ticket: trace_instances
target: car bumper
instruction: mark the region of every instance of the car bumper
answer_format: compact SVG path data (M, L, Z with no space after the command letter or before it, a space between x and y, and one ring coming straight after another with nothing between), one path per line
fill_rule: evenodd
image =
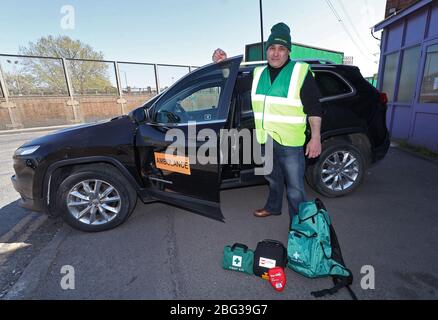
M13 163L15 174L11 177L11 181L15 190L20 194L21 198L19 202L20 206L33 211L45 212L46 208L44 198L37 195L42 194L40 191L37 174L39 168L36 160L30 157L25 157L25 158L14 156L13 159Z
M389 134L387 134L383 143L379 146L375 148L374 149L374 157L373 162L379 161L380 160L384 158L388 151L391 143Z
M34 211L44 212L45 210L44 199L39 198L35 199L31 198L31 196L27 194L26 195L25 189L26 190L25 186L23 186L23 181L18 180L16 175L11 176L11 181L15 190L20 194L21 198L19 201L19 205L24 208Z

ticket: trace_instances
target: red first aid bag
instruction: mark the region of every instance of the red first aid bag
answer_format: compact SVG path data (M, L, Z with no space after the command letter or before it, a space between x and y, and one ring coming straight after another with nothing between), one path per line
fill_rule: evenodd
M277 267L269 269L268 273L269 277L269 281L276 291L282 292L284 290L286 283L286 276L283 268L279 267Z

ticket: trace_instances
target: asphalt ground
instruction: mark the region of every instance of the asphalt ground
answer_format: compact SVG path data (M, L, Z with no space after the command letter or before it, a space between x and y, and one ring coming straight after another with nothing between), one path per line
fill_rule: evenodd
M0 226L0 236L4 234L8 231L22 218L26 216L29 212L25 210L20 210L16 204L15 201L19 199L19 194L12 188L11 177L14 173L13 166L13 161L12 157L15 150L27 141L45 135L51 131L43 131L41 132L28 132L12 134L0 134L0 213L0 217L1 221Z
M254 218L251 211L263 206L267 195L267 186L261 186L221 191L221 206L227 223L222 223L161 203L145 205L139 201L133 214L127 222L118 228L103 233L85 233L72 229L58 220L43 219L40 215L23 210L15 204L18 197L6 176L11 172L12 161L1 161L1 181L0 237L5 236L25 218L30 219L6 243L15 247L4 260L3 267L12 274L10 263L26 250L29 257L19 263L19 272L5 288L3 299L162 299L231 300L312 299L311 291L328 288L332 285L330 279L307 279L290 270L286 270L287 282L285 291L279 294L265 281L253 276L223 270L221 266L223 246L238 242L246 244L253 250L262 239L275 239L287 243L288 222L286 200L281 217ZM331 199L321 197L328 209L335 227L347 266L352 270L355 280L352 287L359 299L438 299L438 256L436 252L438 241L438 164L412 155L396 148L391 148L385 159L368 170L363 183L356 192L343 198ZM375 272L375 289L364 290L361 285L364 275L360 272L364 266L372 266ZM61 272L66 265L74 268L74 290L64 290L61 285L66 274ZM19 145L19 138L4 139L0 136L0 150L12 149ZM324 299L350 299L348 292L344 289L337 294ZM319 196L307 187L308 199Z
M27 130L18 130L13 134L0 132L0 298L2 298L21 276L24 270L28 265L52 239L55 234L63 226L61 221L47 219L45 215L38 214L19 207L18 203L19 195L13 188L10 178L13 174L13 163L12 156L15 150L27 141L46 134L51 131L31 132Z

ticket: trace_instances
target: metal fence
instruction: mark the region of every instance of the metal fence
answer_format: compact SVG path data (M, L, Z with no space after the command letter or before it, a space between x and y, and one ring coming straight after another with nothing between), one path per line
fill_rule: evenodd
M193 70L197 66L146 63L99 60L61 58L51 57L18 55L0 54L0 97L8 102L10 98L40 96L64 96L69 97L73 100L73 96L97 95L121 96L125 95L157 94L169 87L180 78Z

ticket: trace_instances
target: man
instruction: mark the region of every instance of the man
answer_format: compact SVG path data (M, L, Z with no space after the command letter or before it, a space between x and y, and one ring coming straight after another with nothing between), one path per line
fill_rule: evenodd
M265 177L269 183L269 194L267 202L264 208L254 211L254 216L263 217L281 215L284 186L286 184L287 197L289 206L289 213L291 220L298 211L299 203L306 201L304 186L305 162L303 148L305 141L306 120L308 119L311 129L311 139L306 147L305 154L308 158L317 158L321 153L321 137L322 107L319 101L321 96L315 80L307 63L290 61L291 42L290 29L285 23L278 23L272 27L270 36L267 42L267 54L268 66L254 69L251 97L258 143L264 145L268 138L273 140L273 171ZM219 62L227 58L226 53L218 48L213 55L213 61Z

